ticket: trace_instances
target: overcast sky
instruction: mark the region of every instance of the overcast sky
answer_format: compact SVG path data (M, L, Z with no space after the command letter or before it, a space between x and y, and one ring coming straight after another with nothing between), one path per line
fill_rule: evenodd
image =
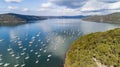
M120 0L0 0L0 11L1 15L3 13L17 13L21 14L36 15L92 15L107 14L115 12L120 12Z

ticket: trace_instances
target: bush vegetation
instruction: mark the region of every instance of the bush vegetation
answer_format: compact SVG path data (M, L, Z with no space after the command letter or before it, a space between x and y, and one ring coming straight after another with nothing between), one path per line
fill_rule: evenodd
M71 46L66 55L65 66L66 67L98 67L98 66L94 60L92 59L95 58L101 62L99 63L106 65L108 67L112 67L110 66L116 67L120 67L120 28L116 28L118 29L111 30L104 32L99 32L93 33L86 35L83 36L77 39Z

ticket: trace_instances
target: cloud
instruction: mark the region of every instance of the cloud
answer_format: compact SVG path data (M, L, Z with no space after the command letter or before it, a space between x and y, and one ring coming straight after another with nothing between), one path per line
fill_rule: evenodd
M14 3L18 3L24 1L22 0L5 0L5 2Z
M38 9L38 11L43 11L48 10L52 10L60 8L62 6L59 6L51 2L45 2L47 3L42 3Z
M40 15L55 15L53 16L62 15L90 15L101 14L105 14L109 13L116 12L120 11L120 1L118 0L47 0L46 2L42 2L36 9L33 5L33 7L29 9L29 8L25 6L23 7L21 7L18 5L20 8L19 8L15 6L8 6L7 8L10 10L16 10L17 8L17 11L26 13L31 14L33 11L33 14ZM21 2L24 0L4 0L7 2L18 2L16 3Z
M83 6L86 2L87 1L89 0L51 0L49 1L57 5L61 6L65 6L69 8L77 8Z
M95 6L93 7L98 6L100 5L102 7L106 4L114 3L119 2L120 2L119 0L48 0L51 2L57 5L61 6L65 6L69 8L79 8L87 4L88 4L88 1L90 5L91 4ZM88 7L88 9L89 9L89 8Z
M111 9L120 9L120 1L118 2L117 2L110 4L108 8Z
M54 5L54 4L50 2L45 2L47 3L42 3L38 9L36 10L39 11L44 11L51 10L55 7L53 6L57 6L58 5Z
M120 0L97 0L102 2L111 3L118 2Z
M28 8L22 8L24 9L21 11L27 12L31 10Z
M46 2L48 3L44 3L40 6L43 8L50 8L54 5L50 2Z
M103 2L100 2L96 0L91 0L93 1L90 0L88 1L87 1L85 5L82 7L81 6L81 11L91 11L98 10L107 9L106 6L107 8L108 4Z
M92 14L90 15L97 14L106 14L110 12L111 12L115 11L113 12L118 11L120 10L120 1L116 0L73 0L75 1L71 0L49 0L48 3L44 3L43 6L48 8L43 8L40 10L49 11L50 12L51 11L58 14L60 13L62 15L78 15L76 14L80 15L87 14L85 15L89 15ZM56 6L54 9L53 6Z
M8 6L7 9L11 10L15 10L19 8L15 6Z
M56 4L51 1L45 3L42 3L40 6L37 10L37 11L41 13L42 12L47 12L44 14L49 13L48 15L57 15L55 16L60 15L72 15L70 14L74 15L72 14L78 14L78 11L75 9L69 8L65 6L60 6Z
M117 13L119 9L120 11L120 1L112 3L108 3L100 1L94 0L90 1L88 1L84 6L80 8L80 11L91 13L90 12L94 13L92 12L97 12L105 14L116 10ZM93 5L96 4L98 5Z
M78 9L78 8L82 10L80 11L91 11L98 10L111 9L119 8L120 6L120 1L116 0L76 0L72 1L68 0L48 0L54 4L58 5L59 6L64 6L68 8L74 9Z

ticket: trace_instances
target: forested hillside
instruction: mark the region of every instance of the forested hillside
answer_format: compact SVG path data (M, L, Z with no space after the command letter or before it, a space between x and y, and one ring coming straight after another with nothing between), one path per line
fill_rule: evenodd
M116 28L118 29L111 30L104 32L99 32L93 33L86 35L85 35L81 37L73 43L66 55L65 66L66 67L100 67L100 65L103 65L103 67L105 66L106 67L120 67L120 28Z

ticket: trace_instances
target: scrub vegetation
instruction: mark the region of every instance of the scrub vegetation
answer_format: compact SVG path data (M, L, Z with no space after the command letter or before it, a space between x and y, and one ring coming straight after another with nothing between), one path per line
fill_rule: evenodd
M65 66L63 67L100 67L99 64L96 63L98 62L105 66L106 67L120 67L120 28L115 28L117 29L107 31L105 32L99 32L93 33L86 35L83 36L77 39L71 46L66 55ZM97 61L97 62L94 60L95 58Z

